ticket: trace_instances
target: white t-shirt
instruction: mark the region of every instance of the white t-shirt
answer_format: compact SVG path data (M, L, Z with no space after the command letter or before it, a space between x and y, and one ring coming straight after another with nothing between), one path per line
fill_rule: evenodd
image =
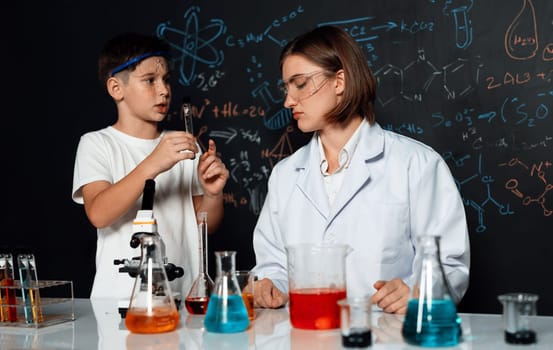
M199 152L194 160L185 160L178 163L169 170L158 175L155 179L155 190L153 212L157 221L158 231L164 243L168 262L184 268L184 276L174 279L171 283L172 291L180 292L182 297L186 296L199 271L199 237L197 221L191 196L204 194L198 179L197 168L200 156ZM81 138L77 150L74 171L72 198L76 203L83 204L82 186L92 182L101 180L115 183L132 171L140 162L154 150L162 137L152 140L136 138L123 133L110 126L100 130L84 134ZM130 298L135 279L118 270L124 265L114 265L114 259L129 259L140 256L140 247L132 248L129 243L132 235L132 223L143 202L140 197L133 207L112 225L97 230L96 272L90 298Z

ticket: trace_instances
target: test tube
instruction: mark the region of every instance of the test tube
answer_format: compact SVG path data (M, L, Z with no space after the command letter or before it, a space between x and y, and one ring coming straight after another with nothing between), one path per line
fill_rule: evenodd
M192 112L191 110L192 106L190 101L190 97L186 96L184 96L182 101L181 110L181 118L183 123L184 131L194 135L193 125L192 118ZM185 150L180 151L182 152L193 153L193 151L185 149Z
M16 298L15 289L10 287L14 286L13 258L11 253L0 253L0 322L16 322L17 320Z
M191 110L192 106L190 101L190 97L186 96L183 99L181 109L181 117L183 121L184 125L184 131L185 131L193 135L194 133L193 129L192 116Z
M17 258L22 292L22 299L24 306L25 323L39 323L43 321L43 318L41 309L35 258L33 254L18 254Z

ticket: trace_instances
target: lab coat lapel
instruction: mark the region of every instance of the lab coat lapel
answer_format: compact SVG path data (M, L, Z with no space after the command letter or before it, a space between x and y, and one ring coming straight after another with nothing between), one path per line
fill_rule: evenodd
M326 219L329 213L329 204L320 171L320 158L316 137L316 133L309 143L307 152L304 152L303 157L299 159L296 165L296 171L303 171L297 181L297 185L302 192L306 197L309 203L313 205L322 216Z
M378 124L371 126L366 122L362 127L359 142L354 152L349 166L346 170L345 176L340 189L331 208L330 214L328 218L329 225L334 218L355 196L364 186L368 186L371 177L370 171L371 165L374 160L382 156L384 149L384 139L382 130Z

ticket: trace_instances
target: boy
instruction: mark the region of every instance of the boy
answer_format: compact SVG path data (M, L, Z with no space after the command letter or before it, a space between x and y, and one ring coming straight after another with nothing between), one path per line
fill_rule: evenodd
M83 204L87 217L97 230L96 272L90 298L127 298L131 295L134 279L124 273L120 273L113 260L136 256L141 254L129 244L132 233L132 222L141 204L141 197L146 179L154 179L156 183L153 210L158 226L158 231L166 248L166 256L171 263L184 268L184 275L171 282L172 290L179 292L185 297L199 270L197 213L204 211L208 213L208 225L213 233L223 218L223 192L229 173L223 162L216 156L216 147L213 140L209 140L209 150L202 154L193 136L183 131L160 131L158 125L167 115L171 99L170 76L168 65L169 46L159 38L133 33L126 33L113 38L106 43L99 56L99 77L116 104L118 118L114 124L103 129L87 133L81 137L77 150L74 171L72 199L76 202Z

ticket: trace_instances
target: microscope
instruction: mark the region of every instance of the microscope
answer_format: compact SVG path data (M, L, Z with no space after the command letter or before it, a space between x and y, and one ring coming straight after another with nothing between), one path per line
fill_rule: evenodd
M131 248L136 248L140 246L142 237L147 235L156 236L160 241L162 258L167 277L169 281L173 280L184 275L183 267L179 267L169 262L165 254L165 246L157 230L157 223L153 213L153 208L155 188L155 181L149 178L145 183L143 194L142 206L133 222L133 231L130 242ZM129 259L114 259L114 265L124 265L118 269L122 273L127 273L130 277L135 278L139 272L140 266L140 256ZM130 295L128 299L123 299L118 302L118 311L123 319L126 315L130 301ZM181 297L179 292L171 291L178 309L180 309Z

